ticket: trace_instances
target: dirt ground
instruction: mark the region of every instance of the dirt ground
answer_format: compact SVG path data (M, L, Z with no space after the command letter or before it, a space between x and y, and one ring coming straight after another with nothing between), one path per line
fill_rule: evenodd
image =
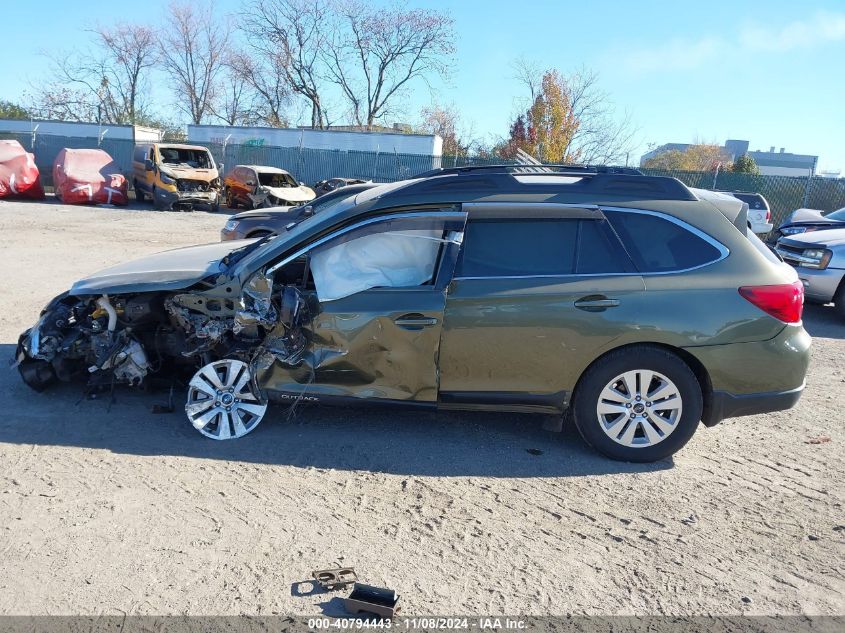
M807 307L806 326L815 339L807 392L793 411L732 420L699 432L675 459L652 465L617 464L591 452L571 429L558 434L542 431L537 417L509 414L438 414L359 409L301 408L291 420L280 407L253 434L234 442L214 442L200 436L180 413L155 415L149 410L167 395L118 392L116 402L80 400L81 388L71 384L40 395L28 390L13 368L0 371L0 392L4 401L0 430L0 614L340 614L340 599L299 584L314 570L340 564L355 566L361 581L398 590L405 614L845 614L845 424L845 326L828 307ZM127 258L188 244L216 241L227 215L70 207L54 204L0 202L0 263L6 274L0 301L0 353L10 359L19 333L34 322L43 305L77 278Z

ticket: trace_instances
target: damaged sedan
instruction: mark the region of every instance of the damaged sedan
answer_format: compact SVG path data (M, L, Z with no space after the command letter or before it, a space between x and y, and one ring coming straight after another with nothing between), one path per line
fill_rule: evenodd
M224 193L227 205L231 210L243 205L247 209L253 209L282 206L300 206L314 199L316 195L314 191L302 183L297 182L289 172L275 167L252 165L237 165L224 177Z
M603 170L566 166L531 173L525 167L493 166L437 170L411 180L378 186L345 198L320 213L300 217L279 234L173 250L116 266L79 281L48 304L35 325L20 336L15 358L23 381L39 392L59 380L82 380L89 389L111 389L118 384L136 387L161 379L186 388L185 414L195 430L213 439L239 438L257 428L271 401L337 403L371 401L433 408L532 412L561 415L569 409L582 436L603 454L628 461L653 461L673 454L687 442L701 422L710 427L727 417L790 408L802 394L811 341L801 325L802 289L794 270L780 261L747 229L747 206L735 199L688 188L673 178L644 176L630 169Z

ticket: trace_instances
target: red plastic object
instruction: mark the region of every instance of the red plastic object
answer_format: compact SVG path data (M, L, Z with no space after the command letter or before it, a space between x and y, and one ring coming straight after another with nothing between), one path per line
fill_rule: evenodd
M35 163L33 154L27 153L17 140L0 140L0 198L19 197L38 199L44 199L44 190L41 184L38 168Z
M57 156L53 168L53 182L56 195L64 204L111 204L124 206L128 203L126 178L122 174L110 155L101 149L77 149L63 148Z
M802 317L804 297L804 290L801 280L788 284L740 287L738 292L750 302L768 314L787 323L799 323Z

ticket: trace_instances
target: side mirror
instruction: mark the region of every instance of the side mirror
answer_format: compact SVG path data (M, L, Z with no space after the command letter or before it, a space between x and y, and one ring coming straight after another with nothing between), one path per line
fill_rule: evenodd
M299 186L307 186L305 182L301 181L299 181Z
M145 171L153 171L153 164L151 160L152 159L146 158L144 161Z

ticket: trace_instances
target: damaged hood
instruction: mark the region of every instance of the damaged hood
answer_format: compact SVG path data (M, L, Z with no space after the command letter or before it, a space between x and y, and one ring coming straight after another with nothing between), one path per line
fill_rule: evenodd
M232 252L256 241L255 239L220 242L165 251L113 266L74 283L69 292L70 295L79 296L114 293L142 292L164 290L176 290L186 288L211 275L222 272L224 268L221 260Z
M209 182L217 178L219 174L216 168L197 168L185 167L164 163L161 166L161 171L168 175L178 179L185 179L200 180Z
M266 193L278 199L294 203L303 203L313 200L316 196L313 190L307 187L302 186L298 187L277 187L261 186L254 196L263 198Z

